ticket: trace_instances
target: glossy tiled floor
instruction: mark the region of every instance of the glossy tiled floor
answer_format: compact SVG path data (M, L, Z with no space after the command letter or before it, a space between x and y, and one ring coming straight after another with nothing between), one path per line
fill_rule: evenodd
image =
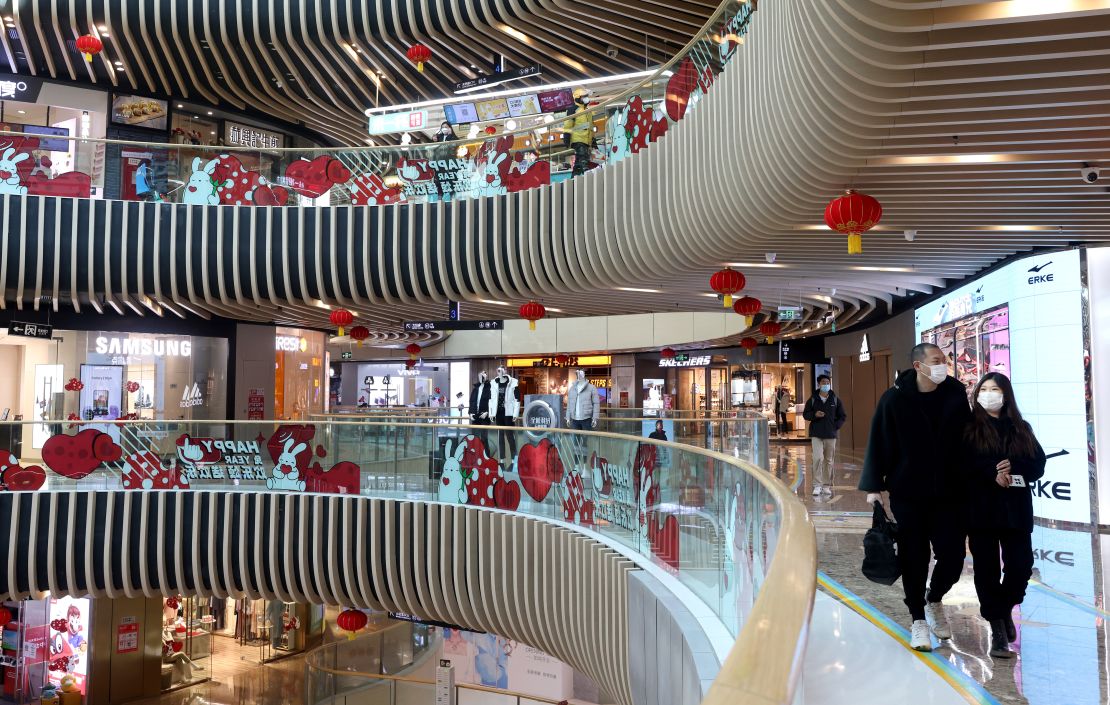
M961 679L970 687L964 697L970 702L1029 703L1033 705L1093 705L1107 702L1106 618L1110 615L1102 609L1101 539L1088 532L1039 527L1034 531L1035 563L1034 578L1024 603L1014 612L1019 631L1018 658L998 661L989 656L989 629L979 614L973 583L974 568L969 555L961 581L945 599L955 635L951 642L938 643L934 654L942 660L950 678ZM904 607L900 582L889 588L868 582L858 571L862 557L862 536L871 523L863 494L855 490L862 458L850 453L841 453L836 469L836 494L830 499L812 497L807 471L810 447L793 444L772 445L770 469L797 492L812 512L817 528L819 567L826 578L821 589L850 604L857 595L863 603L854 603L859 611L872 614L872 621L892 620L894 630L908 628L909 618ZM986 692L975 692L974 683L984 684Z

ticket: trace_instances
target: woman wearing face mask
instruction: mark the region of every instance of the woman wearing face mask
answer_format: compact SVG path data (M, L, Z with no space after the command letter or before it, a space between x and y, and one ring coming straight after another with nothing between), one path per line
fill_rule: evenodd
M991 624L991 656L1010 659L1014 654L1007 645L1016 640L1016 629L1012 617L1013 607L1022 603L1033 565L1031 538L1033 526L1031 486L1044 475L1046 455L1017 407L1010 379L999 373L989 373L980 380L973 392L974 406L972 418L966 428L962 455L969 488L967 513L970 549L974 559L974 579L983 618Z
M433 170L437 189L441 200L446 201L451 200L451 195L453 191L452 180L455 170L439 166ZM459 139L449 121L443 121L439 130L434 137L435 142L444 143ZM448 148L441 148L436 150L435 157L438 162L446 162L455 159L456 155Z

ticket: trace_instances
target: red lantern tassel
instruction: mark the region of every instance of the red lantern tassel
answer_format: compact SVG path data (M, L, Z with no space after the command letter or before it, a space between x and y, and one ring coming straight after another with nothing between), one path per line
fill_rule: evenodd
M418 62L417 64L418 72L423 73L424 69L424 62Z
M536 321L530 319L529 324L530 330L533 331L536 329Z
M748 356L752 356L752 351L751 349L747 349L746 352Z
M862 254L862 238L860 233L850 233L848 236L848 255Z
M339 326L338 329L338 335L339 337L343 337L345 332L343 326Z
M726 294L723 298L725 308L731 308L733 305L733 298L731 294Z

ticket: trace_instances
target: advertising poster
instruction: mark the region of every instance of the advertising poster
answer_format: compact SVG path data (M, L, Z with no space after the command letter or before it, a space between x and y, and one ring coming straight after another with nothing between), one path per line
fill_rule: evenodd
M90 600L83 598L64 597L50 600L50 639L49 646L51 667L49 673L49 681L59 686L64 675L73 675L81 694L86 692L86 679L87 667Z
M992 272L915 310L915 328L918 341L936 343L948 357L950 373L970 388L987 372L1001 372L1011 379L1020 408L1047 453L1066 450L1068 454L1048 460L1045 477L1032 486L1035 516L1062 521L1089 522L1092 514L1089 479L1083 291L1078 250L1069 250L1024 258Z
M165 101L137 96L125 95L113 95L111 123L165 131L168 123L168 105Z
M482 634L443 628L442 658L450 660L455 672L456 682L480 685L528 693L555 700L573 696L573 670L566 664L534 648L491 634Z
M643 420L642 425L642 435L653 440L675 442L675 423L673 419L657 419L653 420ZM657 447L657 462L660 467L670 467L670 449L665 447Z
M263 420L265 411L265 394L263 389L259 388L251 388L248 393L247 408L247 420Z
M646 378L642 380L642 394L641 398L645 416L657 416L664 408L663 392L665 380L661 378Z
M563 428L563 396L556 394L544 394L540 395L525 395L522 416L524 426L528 428ZM534 440L544 437L548 434L530 431L526 433Z
M84 386L80 392L80 408L78 413L82 419L94 421L111 421L121 416L123 388L123 367L112 365L81 365L81 381ZM117 444L120 439L120 428L114 424L91 426L110 435Z

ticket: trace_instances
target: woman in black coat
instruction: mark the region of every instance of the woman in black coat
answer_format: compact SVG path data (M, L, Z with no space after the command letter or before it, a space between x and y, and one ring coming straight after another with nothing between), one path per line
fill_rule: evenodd
M1019 411L1009 379L1000 373L989 373L982 378L974 390L975 403L972 418L965 431L962 458L968 485L967 517L970 549L974 559L974 579L982 616L990 623L992 632L991 656L1010 659L1014 654L1007 645L1016 640L1016 630L1012 618L1013 607L1022 603L1033 566L1031 538L1033 519L1031 486L1044 475L1046 457L1032 430Z

